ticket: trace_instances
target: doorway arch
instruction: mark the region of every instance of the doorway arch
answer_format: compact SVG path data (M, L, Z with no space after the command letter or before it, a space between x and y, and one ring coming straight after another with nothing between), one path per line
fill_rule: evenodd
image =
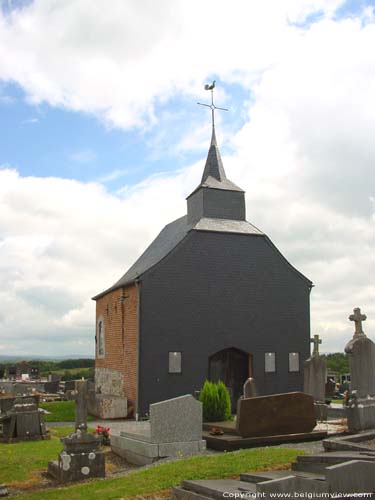
M243 385L246 380L252 373L252 369L251 364L252 356L245 352L233 347L231 347L217 352L209 357L209 379L214 382L221 380L226 386L228 388L231 400L232 409L232 413L236 413L238 399L243 393Z

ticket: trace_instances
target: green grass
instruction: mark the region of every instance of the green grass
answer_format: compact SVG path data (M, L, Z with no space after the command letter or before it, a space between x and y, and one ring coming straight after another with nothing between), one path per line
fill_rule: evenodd
M286 465L295 460L297 456L301 454L301 450L274 448L262 448L214 455L194 457L174 462L166 463L143 470L133 472L124 477L105 480L96 480L63 488L26 494L22 498L33 500L62 500L68 498L72 500L111 500L147 494L167 489L180 484L184 480L191 479L212 479L237 476L241 473L252 470L279 468Z
M50 414L45 414L45 422L75 422L75 401L55 401L57 402L40 403L40 407L52 413ZM95 419L91 416L88 416L88 421L92 421Z
M39 470L45 469L49 460L55 460L58 454L62 449L62 445L59 438L67 435L75 430L71 427L63 427L51 430L51 439L43 441L32 441L6 444L0 442L0 484L4 483L9 484L14 482L27 481L32 479L34 473Z

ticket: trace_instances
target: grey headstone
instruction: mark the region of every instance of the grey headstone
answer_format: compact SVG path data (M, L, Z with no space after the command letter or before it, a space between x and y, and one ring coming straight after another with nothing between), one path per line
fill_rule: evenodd
M349 361L351 376L351 391L355 391L356 399L365 399L369 396L375 396L375 344L367 337L362 328L362 322L366 320L366 315L362 314L360 308L353 309L353 314L349 316L349 320L355 322L355 330L353 338L346 344L345 351L349 356Z
M309 394L313 397L315 402L321 402L325 401L325 390L327 369L325 361L317 355L313 355L313 356L306 360L304 364L304 393Z
M75 410L75 430L82 429L87 429L88 404L89 396L88 386L88 382L84 380L76 380L75 383L75 391L68 391L66 394L68 399L76 401Z
M255 382L254 378L248 378L245 382L243 386L243 397L246 398L256 397L257 395L256 385Z
M198 401L191 395L186 395L150 405L150 409L151 443L169 443L183 441L190 441L201 440L202 436L202 403Z
M330 487L330 492L343 493L370 493L375 492L375 463L366 461L355 460L331 466L326 468L326 477Z
M346 346L345 350L349 355L349 359L351 378L351 391L355 390L358 398L367 398L367 396L375 396L375 344L364 334L362 335L355 335L353 339Z

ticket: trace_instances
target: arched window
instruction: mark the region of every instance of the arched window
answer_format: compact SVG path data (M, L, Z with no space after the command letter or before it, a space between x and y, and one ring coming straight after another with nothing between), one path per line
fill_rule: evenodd
M104 320L103 316L98 317L97 330L97 353L99 358L104 358L105 356L105 339L104 334L105 336Z

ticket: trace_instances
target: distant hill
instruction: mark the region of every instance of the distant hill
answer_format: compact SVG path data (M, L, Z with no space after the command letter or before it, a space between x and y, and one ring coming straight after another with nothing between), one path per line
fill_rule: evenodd
M14 363L22 361L30 361L34 360L49 361L58 361L72 359L94 359L94 356L85 354L76 355L68 354L63 356L59 356L31 355L0 355L0 363Z

